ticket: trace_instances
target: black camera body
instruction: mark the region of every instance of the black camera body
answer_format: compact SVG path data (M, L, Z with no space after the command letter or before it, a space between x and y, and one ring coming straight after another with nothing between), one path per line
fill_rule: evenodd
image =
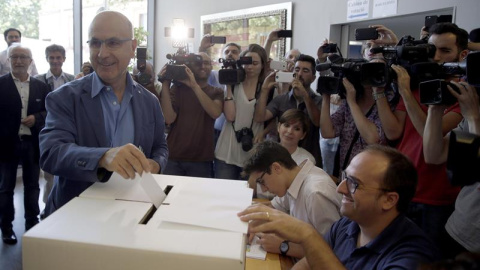
M363 59L342 59L344 58L335 60L335 63L326 63L317 65L316 68L317 71L322 71L330 69L330 71L335 75L331 76L320 76L317 82L317 92L320 94L339 94L341 98L346 98L346 90L341 80L345 77L354 85L357 93L357 97L363 95L363 87L361 84L362 81L361 76L362 65L367 61Z
M252 57L240 57L239 60L226 59L220 58L219 62L223 64L222 68L219 72L219 84L232 85L239 84L245 80L245 72L242 65L249 64L253 63Z
M178 81L183 80L188 78L185 68L185 66L189 66L200 63L204 60L200 55L192 54L194 53L186 54L181 48L175 54L171 55L172 54L167 54L166 58L171 61L167 64L166 71L163 77L158 78L159 81L168 80Z
M458 92L458 88L454 85L442 79L437 79L435 80L427 81L419 83L420 99L420 103L427 105L437 105L441 104L446 105L453 105L457 100L449 91L446 86L450 86L453 89Z
M135 74L138 84L139 83L143 86L145 86L149 84L152 78L150 74L145 73L146 69L147 48L143 47L138 47L137 50L136 54L137 58L137 68L138 72L139 73Z
M329 43L325 44L321 46L323 53L336 53L337 51L337 44L335 43Z
M254 135L252 129L250 128L245 127L240 130L236 131L235 129L235 135L238 143L241 143L243 151L247 152L253 148L253 139Z

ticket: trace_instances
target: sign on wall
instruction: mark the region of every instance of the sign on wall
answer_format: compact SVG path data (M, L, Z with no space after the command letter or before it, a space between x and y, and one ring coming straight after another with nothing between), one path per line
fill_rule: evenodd
M373 11L373 16L374 18L379 17L383 17L397 14L397 0L374 0Z
M347 21L362 19L365 19L369 17L369 0L348 0L347 7Z

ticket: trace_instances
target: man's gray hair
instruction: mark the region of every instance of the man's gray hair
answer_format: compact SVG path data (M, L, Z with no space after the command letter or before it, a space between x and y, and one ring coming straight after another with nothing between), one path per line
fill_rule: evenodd
M9 47L8 46L7 52L7 56L10 57L10 52L15 48L22 48L27 50L28 54L29 57L32 58L32 54L31 49L27 47L22 45L21 43L15 42Z

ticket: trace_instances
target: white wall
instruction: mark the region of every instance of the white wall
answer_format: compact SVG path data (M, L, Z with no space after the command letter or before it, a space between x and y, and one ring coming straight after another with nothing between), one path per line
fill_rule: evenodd
M172 25L173 18L184 18L187 26L195 28L194 48L198 48L200 40L200 16L215 13L285 2L281 0L239 0L235 1L227 0L160 0L156 2L155 19L155 59L155 66L157 71L166 63L165 55L175 51L171 46L170 41L164 37L164 28ZM293 31L292 48L299 48L302 52L315 56L317 48L324 38L330 36L330 24L346 23L347 0L293 0L293 20L292 27ZM468 31L480 27L480 0L398 0L398 15L402 15L456 6L456 24ZM416 35L419 30L414 28L411 35ZM370 0L371 6L374 0Z

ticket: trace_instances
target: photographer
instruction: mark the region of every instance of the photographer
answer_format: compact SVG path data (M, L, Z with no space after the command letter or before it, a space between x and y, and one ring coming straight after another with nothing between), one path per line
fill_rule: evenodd
M250 44L247 49L241 53L241 57L245 56L252 58L252 64L244 65L245 75L245 80L239 84L233 85L228 85L224 104L224 113L227 121L224 124L217 143L215 151L215 164L216 178L227 179L242 179L241 174L243 165L250 155L248 151L251 149L254 137L263 132L263 122L257 122L253 119L255 110L255 106L262 82L261 80L267 60L267 56L265 50L257 44Z
M446 233L443 246L444 258L453 258L458 254L464 251L476 252L480 252L480 224L477 219L480 215L480 185L477 181L477 183L463 187L458 196L455 205L455 209L449 218L445 226ZM442 115L447 106L441 105L431 105L428 109L428 114L426 122L423 140L425 161L431 164L441 164L447 161L449 147L448 146L450 134L443 136L442 129ZM449 86L449 90L452 95L457 98L464 118L455 130L466 131L480 136L480 114L479 97L474 87L465 82L458 83L452 82L459 90L459 94Z
M407 156L413 161L418 173L419 180L416 194L412 201L407 215L429 235L437 245L441 244L443 227L454 208L454 203L459 190L450 184L447 177L445 164L434 165L425 163L423 152L423 137L427 114L427 106L419 103L420 97L418 85L410 86L410 76L405 68L397 65L391 65L397 76L398 88L401 98L394 112L391 111L388 102L382 98L375 101L378 107L380 119L387 138L392 141L399 140L397 149ZM429 43L435 45L436 49L434 59L436 63L451 62L457 62L467 56L468 33L454 24L448 23L434 24L430 29ZM443 112L442 123L442 134L446 134L459 124L462 118L458 104L450 107Z
M333 175L339 177L340 173L344 170L354 156L363 150L368 144L386 144L386 138L380 120L377 107L374 102L380 98L386 99L390 97L384 94L373 97L371 86L357 86L357 88L345 77L343 80L343 84L346 90L346 101L343 101L339 108L334 114L330 116L330 94L322 94L322 108L320 120L320 127L322 138L332 138L339 137L340 140L335 163ZM380 60L373 60L376 62Z
M160 99L160 93L162 89L162 88L161 84L157 81L155 79L155 75L153 66L151 62L147 61L146 62L145 68L146 69L141 72L139 70L136 65L134 65L133 72L133 79L138 82L145 88L153 94L159 99ZM147 81L139 81L139 78L140 74L144 74L148 76L149 80Z
M309 118L311 122L310 124L311 128L301 146L311 153L315 158L317 167L322 165L319 143L319 135L318 128L320 116L321 102L321 97L316 94L310 87L311 83L315 80L315 61L313 57L301 54L295 64L294 72L295 77L290 85L290 90L286 93L277 96L267 105L267 99L273 87L277 85L275 78L276 73L272 73L268 75L263 84L260 96L255 111L255 121L259 123L275 118L279 118L283 113L289 109L298 109L304 112Z
M208 78L212 69L211 60L206 53L199 53L203 61L195 61L190 63L185 69L188 78L174 83L172 86L170 81L164 80L162 84L162 90L160 94L160 101L162 106L166 124L171 126L167 141L170 151L169 159L164 174L212 178L212 162L214 158L213 145L214 130L213 126L215 120L221 113L223 105L223 90L219 88L215 88L207 83ZM167 67L166 65L160 72L160 77L164 77Z

